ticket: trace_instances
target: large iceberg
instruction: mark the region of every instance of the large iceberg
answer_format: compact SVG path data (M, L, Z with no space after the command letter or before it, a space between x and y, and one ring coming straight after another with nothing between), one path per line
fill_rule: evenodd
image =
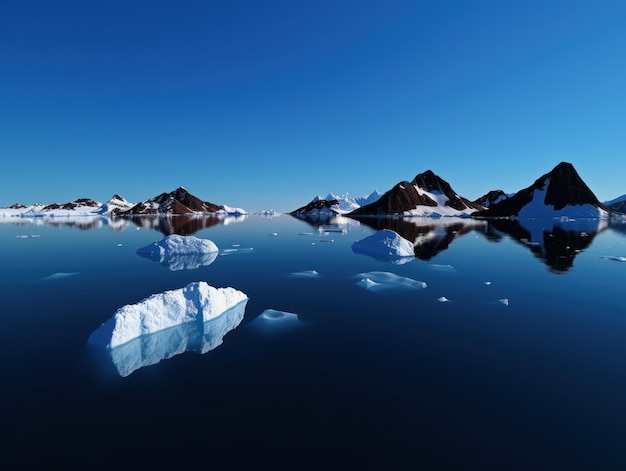
M245 303L242 302L221 314L217 317L206 322L188 322L149 334L144 335L111 349L103 349L97 352L105 360L107 368L113 366L118 375L125 377L143 367L153 365L177 355L190 351L203 354L216 348L223 343L223 339L227 333L239 326L243 319L245 310Z
M217 257L219 250L217 246L210 240L197 238L193 236L184 236L174 234L166 237L147 246L141 248L137 250L137 254L159 263L164 266L173 271L188 269L195 269L200 267L209 265L214 262Z
M174 326L191 322L203 323L216 318L228 310L241 304L245 308L248 298L244 293L231 287L215 288L202 281L191 283L183 288L155 294L137 303L124 306L117 310L111 318L94 331L88 339L88 343L112 349L145 335L161 331Z
M411 261L415 258L413 243L404 238L394 231L389 229L383 229L363 239L357 241L352 244L352 249L355 253L368 255L378 260L399 264L405 263Z

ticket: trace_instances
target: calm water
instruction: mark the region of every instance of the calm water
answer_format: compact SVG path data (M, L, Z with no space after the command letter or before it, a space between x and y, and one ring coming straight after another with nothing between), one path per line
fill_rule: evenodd
M503 222L365 220L325 229L285 215L276 218L250 217L229 223L166 220L124 224L0 224L2 259L0 274L3 445L2 462L12 469L56 464L100 468L136 463L145 466L228 469L343 469L349 467L396 469L623 469L626 457L626 262L626 225L606 226L578 221L555 225L554 221ZM137 302L154 293L180 288L193 281L237 288L250 296L242 321L222 338L203 337L214 344L205 354L189 351L121 375L110 357L87 345L88 336L121 306ZM137 255L135 250L163 237L159 231L192 233L217 243L221 254L197 269L178 269L187 262L161 263ZM353 252L350 245L382 228L390 228L417 242L415 260L395 265ZM357 284L365 272L383 271L427 283L427 288L371 291ZM298 314L283 321L259 316L267 308ZM180 331L177 336L195 335L194 346L202 335ZM306 276L313 269L319 276Z

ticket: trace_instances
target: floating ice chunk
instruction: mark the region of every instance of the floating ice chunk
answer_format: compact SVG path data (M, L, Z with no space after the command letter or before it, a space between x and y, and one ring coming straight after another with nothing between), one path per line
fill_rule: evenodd
M602 256L604 257L599 257L605 260L611 261L626 262L626 257L618 256Z
M122 243L118 243L117 245L118 247L122 247L124 245Z
M507 298L502 298L504 299L500 299L496 301L506 306L510 305L509 304L509 299Z
M200 239L193 236L183 236L174 234L166 237L147 246L141 248L137 250L138 254L142 255L191 254L219 252L217 246L211 241L207 239Z
M452 265L446 264L428 264L428 268L432 270L446 272L457 272L457 271Z
M437 299L440 303L450 302L448 301L451 301L447 298L443 296Z
M405 289L414 290L426 288L427 286L425 282L419 281L406 277L402 277L390 272L378 271L374 271L370 272L360 273L354 276L360 279L357 285L374 292L378 292L393 289Z
M157 332L143 335L130 341L111 349L96 345L97 351L108 363L112 363L116 371L120 376L125 377L143 367L153 365L187 351L192 351L203 354L216 348L222 344L224 336L239 325L243 319L246 302L241 302L232 308L228 309L218 316L206 322L199 322L193 321L167 328Z
M483 283L487 286L491 285L493 283L490 281L486 281Z
M412 243L395 232L387 229L383 229L371 235L352 244L352 250L356 253L370 256L378 260L398 264L402 264L414 260L415 256L414 251L414 247Z
M172 271L188 269L196 269L202 266L207 266L214 262L217 257L219 251L217 247L212 241L205 239L201 239L191 236L170 235L165 238L137 250L137 254L159 263Z
M269 236L278 236L278 233L274 232L273 233L269 233Z
M313 278L318 277L321 275L315 270L307 270L305 271L289 273L291 277L296 277Z
M81 272L58 272L39 279L42 281L46 281L60 279L66 278L77 275Z
M266 309L250 324L264 330L273 332L288 328L297 326L300 322L297 314L290 312L271 309Z
M38 234L33 234L29 237L36 238L38 238L42 235Z
M171 327L189 322L197 322L202 323L217 317L226 311L241 303L247 303L248 297L242 292L231 287L221 288L215 288L204 282L193 282L183 288L155 294L135 304L129 304L117 310L111 318L94 331L88 339L88 343L106 347L111 349L144 335L160 331Z
M221 256L234 254L241 253L249 253L253 252L253 248L251 247L241 247L237 244L236 248L227 249L223 250L220 254Z
M332 239L320 239L317 241L324 243L334 243L334 240Z
M314 234L311 232L300 232L299 235L309 236Z

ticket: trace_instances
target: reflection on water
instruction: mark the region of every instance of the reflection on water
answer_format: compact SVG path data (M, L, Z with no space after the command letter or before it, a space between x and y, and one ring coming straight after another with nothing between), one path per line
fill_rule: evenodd
M232 216L188 214L181 214L183 215L151 216L146 215L129 217L127 219L142 228L156 230L166 235L170 235L174 234L181 235L191 235L203 229L211 227L220 224L227 224L244 221L247 217L246 215L240 215Z
M548 266L553 273L563 273L567 271L573 266L573 262L576 255L590 246L595 236L607 228L608 224L606 220L594 219L561 220L557 219L521 219L517 220L498 219L488 222L494 229L507 235L530 250L532 254Z
M141 336L112 349L90 344L95 354L99 357L106 367L112 367L120 376L125 377L143 367L153 365L177 355L189 351L204 354L216 348L222 344L224 336L239 325L243 319L246 306L246 302L242 302L217 317L206 322L190 322L178 325L153 333Z
M219 252L215 251L216 252L187 254L172 254L151 252L153 253L136 252L137 254L161 265L167 268L171 271L188 270L195 269L212 264L216 259Z
M159 231L165 235L177 234L182 235L191 235L203 229L220 224L226 225L232 223L244 221L248 215L187 214L180 215L162 215L120 216L96 215L58 216L18 217L4 218L1 222L8 222L18 225L34 225L41 226L46 225L54 227L73 227L83 230L99 229L106 226L116 231L122 231L134 223L137 227Z
M487 225L486 221L461 218L413 218L363 217L357 219L363 224L377 230L388 229L392 230L413 243L415 256L422 260L429 260L449 247L452 241L472 231L485 232Z

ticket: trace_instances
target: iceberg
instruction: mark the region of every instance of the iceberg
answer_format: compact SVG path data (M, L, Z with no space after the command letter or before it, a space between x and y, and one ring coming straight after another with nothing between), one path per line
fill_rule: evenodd
M201 281L191 283L183 288L154 294L138 303L126 305L118 309L110 319L104 323L89 336L88 343L111 349L117 347L137 338L189 322L202 323L216 318L229 309L241 304L244 308L249 298L242 292L231 287L216 288Z
M108 367L112 365L119 376L126 377L135 371L143 367L150 366L188 351L204 354L216 348L221 345L226 334L239 326L243 319L245 310L245 303L241 302L232 308L228 309L217 317L205 322L197 322L193 321L167 328L154 333L144 335L111 349L103 349L96 351L105 362Z
M276 332L299 325L300 320L297 314L290 312L273 309L266 309L250 324L263 331L270 332Z
M219 250L213 242L207 239L200 239L193 236L170 235L137 250L137 254L159 263L172 271L188 269L196 269L202 266L207 266L213 263L217 257Z
M378 271L368 272L360 273L354 276L360 279L357 283L357 285L374 292L386 291L392 289L402 289L415 290L427 288L427 284L424 282L405 277L402 277L390 272Z
M352 244L352 249L354 253L368 255L378 260L396 264L402 264L413 260L415 257L413 244L408 240L404 238L394 231L389 229L382 229L371 235Z

